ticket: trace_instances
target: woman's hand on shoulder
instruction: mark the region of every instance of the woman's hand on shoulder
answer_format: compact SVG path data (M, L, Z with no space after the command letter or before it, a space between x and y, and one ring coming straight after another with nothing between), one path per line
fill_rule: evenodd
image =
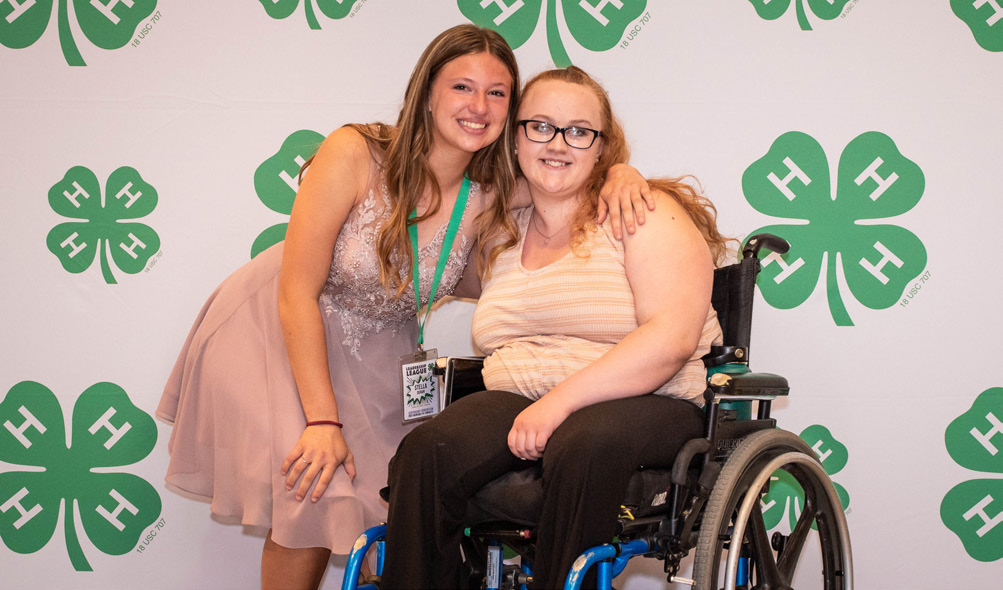
M523 460L536 460L541 458L551 435L563 422L572 413L573 409L565 404L559 395L554 396L555 390L537 400L517 416L508 435L508 445L512 453Z
M630 235L636 231L636 225L643 225L645 221L645 206L649 210L655 210L655 197L647 181L636 169L627 164L615 164L609 170L599 196L597 221L600 225L609 215L614 236L618 240L623 238L623 227Z
M296 500L303 501L316 480L316 482L310 501L316 502L320 499L328 487L338 467L343 466L350 479L354 480L356 473L353 456L339 427L332 425L319 425L306 427L297 444L287 456L281 467L281 473L286 476L286 489L290 491L296 486Z

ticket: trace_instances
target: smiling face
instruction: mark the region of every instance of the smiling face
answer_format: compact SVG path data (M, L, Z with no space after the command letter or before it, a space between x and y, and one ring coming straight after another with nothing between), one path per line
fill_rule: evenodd
M432 82L428 106L432 119L432 150L446 156L457 153L470 155L497 140L505 125L513 82L512 76L503 62L489 53L482 52L460 56L447 63Z
M549 143L530 142L521 126L517 133L518 163L529 184L532 193L575 197L581 192L592 172L602 149L603 139L598 137L589 149L570 148L559 132ZM601 130L601 111L599 101L593 92L585 86L559 80L545 80L533 85L523 97L517 116L518 121L528 119L543 121L559 127L577 126Z

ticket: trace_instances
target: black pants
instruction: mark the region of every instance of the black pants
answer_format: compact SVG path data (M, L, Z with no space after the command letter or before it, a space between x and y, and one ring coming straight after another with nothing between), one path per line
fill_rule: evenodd
M442 414L406 435L389 467L390 500L385 564L381 586L387 590L463 588L460 546L467 503L482 486L507 472L526 466L508 450L507 435L516 416L532 402L519 395L496 390L469 395L446 408ZM630 477L639 466L669 466L683 443L702 434L702 413L693 403L664 396L645 395L595 404L572 414L551 436L543 456L544 505L538 528L533 588L561 588L575 558L586 549L612 540L616 519Z

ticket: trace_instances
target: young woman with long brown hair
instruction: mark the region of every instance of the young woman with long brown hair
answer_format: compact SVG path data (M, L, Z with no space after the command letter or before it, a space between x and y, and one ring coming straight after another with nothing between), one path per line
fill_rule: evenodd
M323 142L302 178L285 239L240 269L217 289L199 315L168 382L157 415L173 424L167 482L190 493L212 497L211 512L269 529L261 558L263 588L316 588L332 553L347 554L360 531L386 517L378 491L385 483L387 461L410 426L402 422L402 397L396 371L398 359L415 351L419 332L416 311L453 291L472 252L486 270L494 253L475 244L514 242L515 231L505 212L516 185L511 128L520 80L513 51L496 32L463 24L441 33L425 50L411 76L396 125L349 125L336 130Z

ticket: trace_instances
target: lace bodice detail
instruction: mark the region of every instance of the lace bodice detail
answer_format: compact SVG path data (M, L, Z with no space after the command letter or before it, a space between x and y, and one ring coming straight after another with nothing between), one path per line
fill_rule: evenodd
M400 298L393 298L380 283L377 244L378 233L389 214L390 204L386 187L382 185L379 191L371 190L366 199L350 212L336 240L330 273L320 298L321 307L327 316L336 315L340 319L345 337L341 344L348 347L354 357L362 361L359 352L362 341L366 336L390 329L396 333L405 323L416 315L417 309L413 288L410 284L409 265L400 275L409 285ZM452 293L463 272L473 241L464 229L471 225L468 212L479 188L478 183L472 183L460 230L455 239L439 285L436 300ZM438 230L430 242L419 248L419 290L423 306L427 304L435 271L448 228L448 220Z

